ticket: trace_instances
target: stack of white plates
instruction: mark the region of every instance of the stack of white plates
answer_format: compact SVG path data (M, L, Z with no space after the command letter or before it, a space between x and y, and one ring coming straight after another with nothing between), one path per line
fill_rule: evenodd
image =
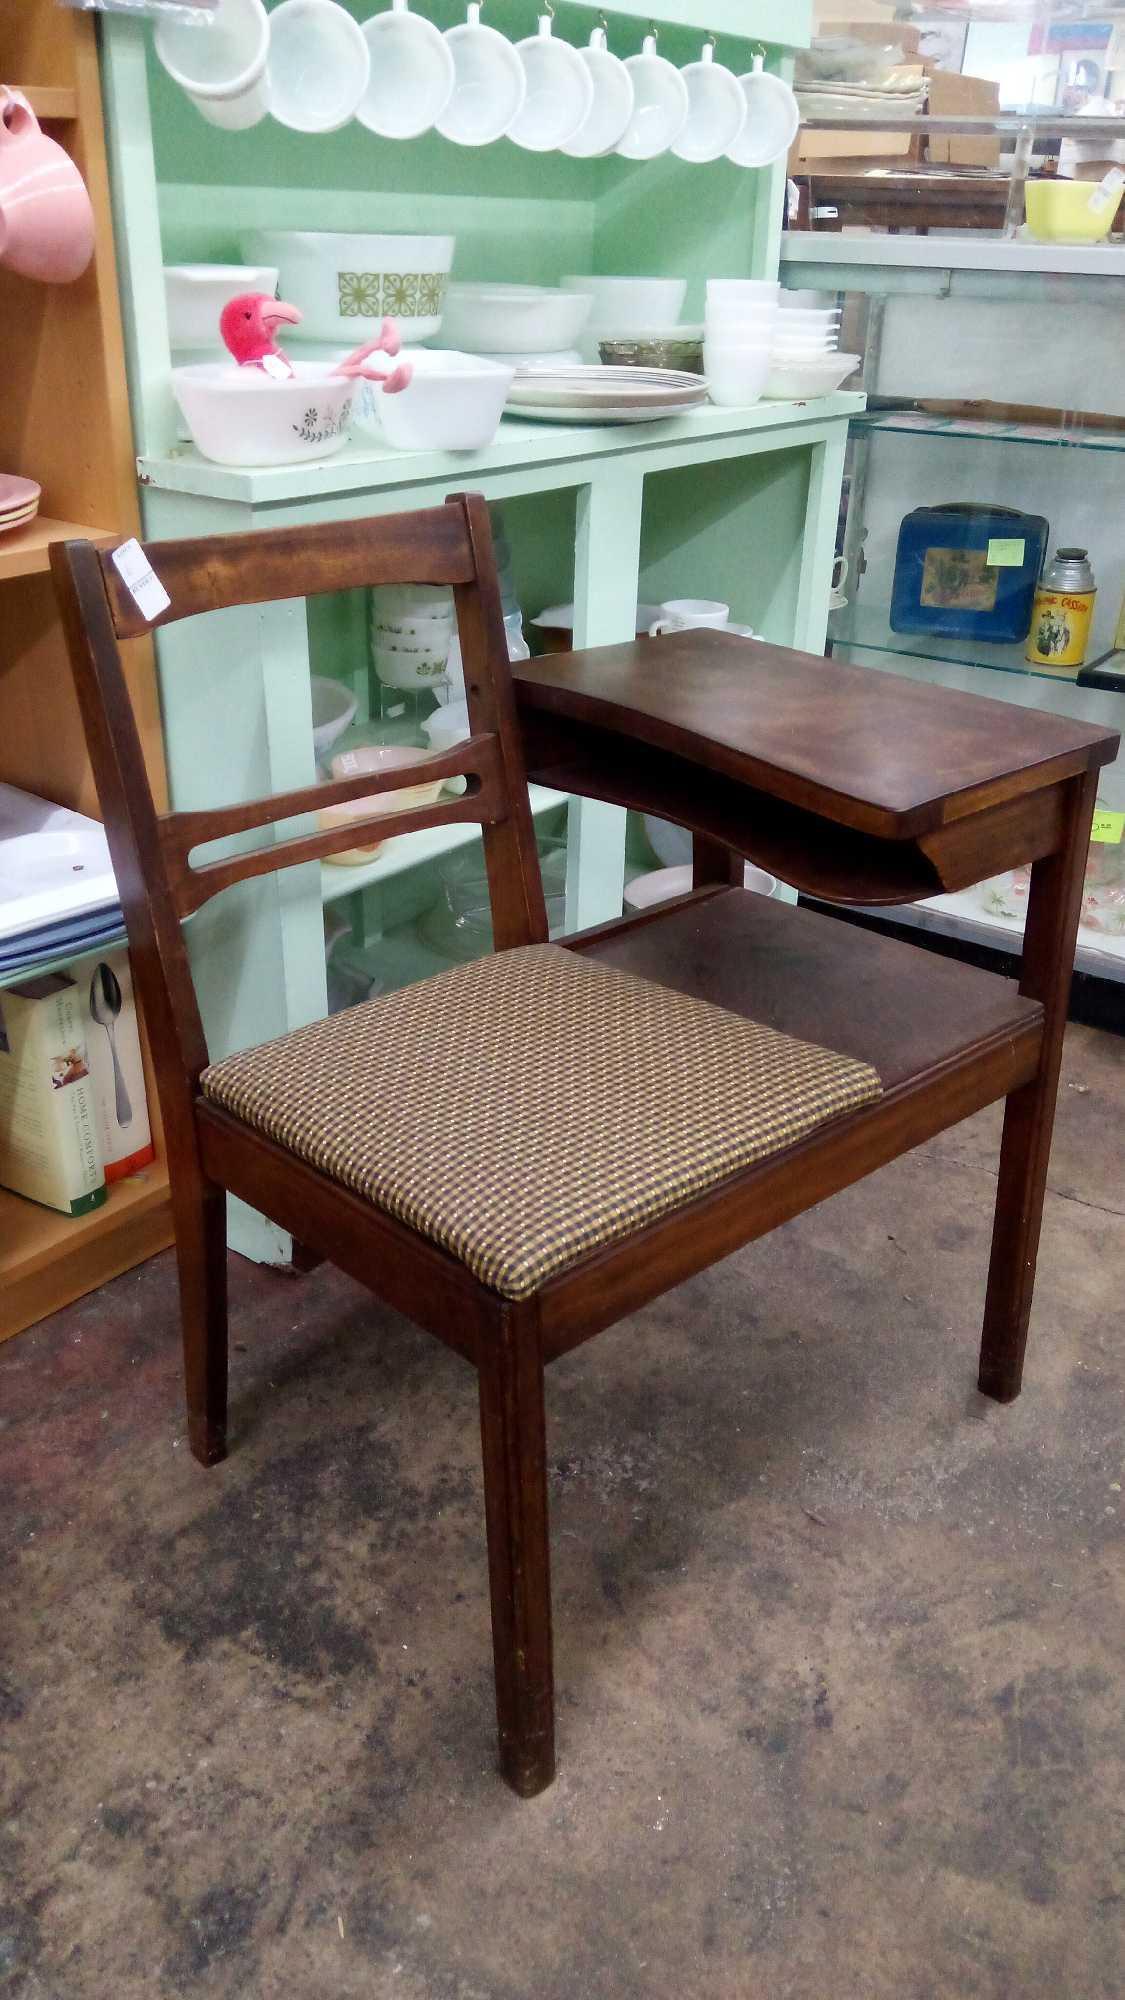
M926 88L916 69L893 70L881 83L840 80L826 80L815 88L797 86L796 94L803 119L822 118L868 119L877 124L880 117L920 115L924 105Z
M27 524L34 518L38 510L41 490L36 482L13 475L0 474L0 534Z
M539 420L566 423L618 423L650 421L680 413L707 401L707 385L700 376L674 370L604 366L534 367L518 369L508 394L507 407L510 413Z

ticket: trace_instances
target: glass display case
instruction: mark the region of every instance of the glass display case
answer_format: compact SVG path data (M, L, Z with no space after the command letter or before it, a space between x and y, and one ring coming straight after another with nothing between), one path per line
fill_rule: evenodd
M781 271L787 287L843 305L842 347L862 354L867 410L851 423L827 651L849 662L1125 728L1125 378L1119 365L1125 312L1125 245L1118 233L1125 210L1125 34L1089 6L888 7L886 28L849 26L844 4L821 12L813 51L833 52L866 33L924 69L925 81L911 116L845 118L846 97L805 129L812 157L796 161ZM1104 773L1086 880L1076 965L1119 989L1125 978L1125 760ZM983 946L1014 947L1022 930L1028 882L1019 874L931 900L904 913L908 922ZM953 76L969 113L932 115L931 104L950 105Z

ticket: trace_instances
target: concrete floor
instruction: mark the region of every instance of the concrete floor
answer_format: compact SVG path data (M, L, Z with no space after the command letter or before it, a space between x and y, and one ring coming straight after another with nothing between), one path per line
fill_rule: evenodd
M1125 1988L1125 1749L1121 1704L1125 1231L1125 1043L1076 1029L1069 1039L1025 1395L1004 1411L973 1389L998 1124L989 1113L746 1251L556 1366L550 1399L561 1776L541 1800L519 1804L496 1778L474 1380L464 1364L327 1270L300 1281L238 1265L234 1274L234 1454L211 1474L188 1458L181 1425L173 1268L163 1258L0 1349L0 1993L26 2000L156 2000L189 1993L285 2000L825 2000L1120 1996Z

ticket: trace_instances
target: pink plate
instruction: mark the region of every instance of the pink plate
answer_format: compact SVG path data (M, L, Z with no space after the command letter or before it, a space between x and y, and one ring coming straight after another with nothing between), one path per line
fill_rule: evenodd
M17 511L21 512L30 505L38 506L41 489L36 482L13 475L0 473L0 518Z

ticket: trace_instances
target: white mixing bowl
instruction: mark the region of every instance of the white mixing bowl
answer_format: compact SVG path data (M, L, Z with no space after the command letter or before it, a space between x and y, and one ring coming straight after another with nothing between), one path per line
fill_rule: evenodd
M415 373L407 389L393 395L376 392L382 429L389 443L402 450L472 450L486 447L495 437L515 369L465 353L419 350L408 354Z
M242 240L247 256L278 266L281 296L302 310L303 320L295 336L299 340L339 340L355 346L376 331L383 316L394 317L404 340L422 340L440 331L447 277L453 261L454 237L446 235L368 234L307 231L253 231Z
M201 455L221 464L233 466L269 466L321 459L337 452L347 442L356 387L353 381L331 376L327 363L296 362L292 379L276 380L256 368L243 368L228 360L172 369L172 389Z

